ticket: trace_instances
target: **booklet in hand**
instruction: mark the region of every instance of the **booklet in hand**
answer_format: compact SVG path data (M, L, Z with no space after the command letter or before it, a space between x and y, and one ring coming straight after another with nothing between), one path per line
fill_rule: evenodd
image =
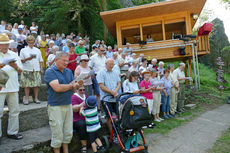
M36 58L36 54L30 54L31 57Z
M88 75L88 73L87 72L84 72L80 73L80 75L74 80L77 82L81 80L84 80Z
M10 58L6 58L3 60L3 64L7 65L8 64L12 62L16 62L17 60L15 58L11 57Z

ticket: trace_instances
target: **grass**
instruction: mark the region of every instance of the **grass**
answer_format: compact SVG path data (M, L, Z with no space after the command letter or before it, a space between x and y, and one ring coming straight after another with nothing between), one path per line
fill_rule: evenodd
M213 148L208 151L210 153L229 153L230 151L230 126L227 131L223 132L222 136L216 141L213 147Z

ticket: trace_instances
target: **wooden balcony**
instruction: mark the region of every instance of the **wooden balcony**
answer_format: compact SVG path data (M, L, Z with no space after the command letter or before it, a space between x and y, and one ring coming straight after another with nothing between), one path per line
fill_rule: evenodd
M170 61L174 61L183 60L187 59L192 58L193 54L192 53L192 47L195 42L198 45L196 46L198 55L199 56L205 55L210 53L209 41L209 37L207 36L199 36L201 37L197 37L196 40L192 40L187 42L185 42L181 40L176 39L161 41L156 41L152 43L147 43L146 45L132 44L131 47L133 48L133 52L137 54L137 55L142 54L144 54L146 58L155 58L159 60ZM182 47L186 47L185 51L186 53L186 55L180 55L179 48ZM124 45L123 48L125 47Z

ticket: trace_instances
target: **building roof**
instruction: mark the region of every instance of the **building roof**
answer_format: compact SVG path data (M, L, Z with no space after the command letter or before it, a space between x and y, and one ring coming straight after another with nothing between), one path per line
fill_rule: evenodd
M103 21L113 36L116 36L116 22L119 21L129 20L134 19L146 17L155 16L173 13L184 11L189 11L192 13L190 14L195 14L199 15L201 12L203 8L206 1L207 0L169 0L162 2L158 3L154 3L143 5L126 8L119 9L110 11L101 12L100 15Z

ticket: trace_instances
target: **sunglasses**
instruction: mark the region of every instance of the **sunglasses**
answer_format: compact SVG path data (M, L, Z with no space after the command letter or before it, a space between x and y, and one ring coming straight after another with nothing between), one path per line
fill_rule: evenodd
M88 62L88 60L82 60L80 61Z
M106 50L101 50L99 51L104 52Z
M84 89L79 89L79 91L83 92L84 91L86 90Z

